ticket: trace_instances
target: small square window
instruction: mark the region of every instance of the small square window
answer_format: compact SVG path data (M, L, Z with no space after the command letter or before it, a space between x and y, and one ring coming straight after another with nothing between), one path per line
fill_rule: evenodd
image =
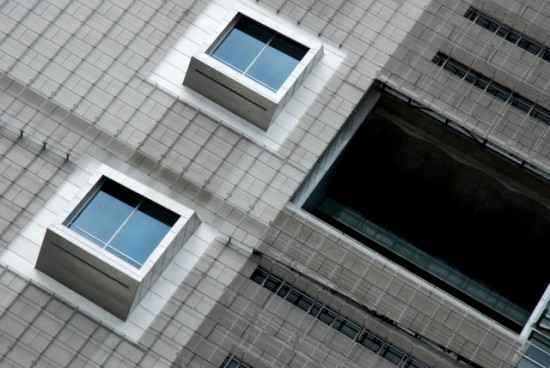
M298 32L286 29L274 20L258 15L262 22L257 21L254 17L238 12L225 25L224 29L217 34L215 39L204 45L192 56L184 78L183 84L264 130L268 129L271 123L277 116L323 55L323 46Z
M245 16L241 16L223 39L215 47L210 54L214 57L229 65L245 75L253 79L274 91L278 90L290 75L293 70L308 52L308 48L260 24Z
M177 214L163 207L117 183L110 180L106 180L82 209L77 212L66 225L74 231L87 238L99 246L138 269L142 267L145 262L160 242L179 218Z
M102 168L105 175L99 174L90 179L88 193L83 193L73 209L66 212L68 216L65 221L51 224L46 230L35 267L67 287L85 297L121 319L125 320L166 268L201 223L194 211L172 200L109 168Z

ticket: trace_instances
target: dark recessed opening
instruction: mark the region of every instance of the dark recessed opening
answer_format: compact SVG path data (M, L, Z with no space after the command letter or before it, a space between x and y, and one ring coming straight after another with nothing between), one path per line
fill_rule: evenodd
M346 147L305 203L304 208L427 279L516 331L521 329L541 297L550 279L547 260L544 255L550 238L549 182L538 177L472 139L447 127L419 109L389 95L383 95Z

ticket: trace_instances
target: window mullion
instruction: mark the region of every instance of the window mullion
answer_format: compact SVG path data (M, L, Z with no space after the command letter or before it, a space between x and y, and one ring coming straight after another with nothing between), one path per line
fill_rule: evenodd
M122 223L109 239L109 240L105 242L106 247L107 246L111 246L111 243L114 239L121 231L128 222L130 219L137 211L140 206L144 201L143 197L139 202L133 209Z
M270 39L265 43L263 47L258 53L248 66L243 72L244 75L247 75L248 70L251 68L263 53L269 46L272 41L275 37L275 34L272 34Z

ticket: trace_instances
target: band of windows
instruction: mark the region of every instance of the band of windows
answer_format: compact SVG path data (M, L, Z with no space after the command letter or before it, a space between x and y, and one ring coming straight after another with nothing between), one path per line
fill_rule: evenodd
M433 63L442 68L463 79L469 83L479 88L521 111L542 122L550 125L550 111L511 90L473 70L442 53L438 52L432 60Z
M489 18L473 8L470 8L465 12L464 17L493 33L537 56L546 61L550 61L550 50L542 45L516 32L502 24Z
M334 310L317 301L271 274L261 268L257 268L251 277L252 280L286 300L326 324L359 343L370 350L394 364L404 368L427 368L427 366L386 341L382 338L362 327L359 324L348 319Z

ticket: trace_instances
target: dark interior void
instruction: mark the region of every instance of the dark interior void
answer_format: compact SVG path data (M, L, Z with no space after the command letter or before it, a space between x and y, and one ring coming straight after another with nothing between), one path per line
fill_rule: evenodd
M550 280L549 262L546 255L550 238L550 197L549 183L485 147L481 144L433 119L421 110L391 96L383 95L339 157L306 202L304 208L318 217L354 236L367 245L468 303L477 309L516 331L520 331L541 297Z

